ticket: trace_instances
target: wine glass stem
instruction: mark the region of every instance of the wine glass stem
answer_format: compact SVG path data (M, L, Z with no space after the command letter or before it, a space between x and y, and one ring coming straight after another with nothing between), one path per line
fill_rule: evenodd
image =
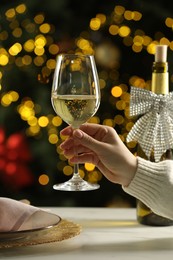
M73 175L80 178L79 169L79 164L77 163L75 164L74 165L74 170ZM76 148L75 149L75 154L78 159L78 152Z
M74 173L75 175L79 175L79 166L77 162L75 165L74 163Z
M79 169L79 164L77 163L75 164L74 165L74 170L73 175L80 178ZM78 158L78 151L76 147L74 145L74 152L76 157ZM75 127L74 129L76 129Z
M73 174L72 181L78 185L81 185L83 182L84 184L84 182L80 175L79 170L79 164L77 163L74 164ZM76 146L74 146L74 149L75 157L79 158L78 157L78 150Z

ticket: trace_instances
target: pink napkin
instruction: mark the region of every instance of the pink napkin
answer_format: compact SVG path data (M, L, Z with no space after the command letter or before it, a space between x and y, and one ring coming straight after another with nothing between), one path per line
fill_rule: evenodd
M33 206L24 203L20 201L17 201L12 199L0 197L0 232L17 231L35 229L42 228L57 224L62 219L57 215Z

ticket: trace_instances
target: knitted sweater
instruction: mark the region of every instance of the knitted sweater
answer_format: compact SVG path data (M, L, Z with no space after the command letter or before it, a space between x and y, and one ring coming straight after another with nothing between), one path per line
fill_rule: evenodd
M167 160L156 163L151 162L143 159L137 156L138 162L137 171L135 176L131 182L127 187L123 187L124 191L140 200L157 214L168 218L173 219L173 160Z

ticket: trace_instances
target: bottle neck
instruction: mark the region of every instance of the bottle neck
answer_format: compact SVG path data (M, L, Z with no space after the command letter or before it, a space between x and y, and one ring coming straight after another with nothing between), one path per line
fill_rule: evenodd
M152 76L151 91L157 94L168 94L169 92L169 78L168 67L168 63L166 62L155 62L153 63L152 72Z

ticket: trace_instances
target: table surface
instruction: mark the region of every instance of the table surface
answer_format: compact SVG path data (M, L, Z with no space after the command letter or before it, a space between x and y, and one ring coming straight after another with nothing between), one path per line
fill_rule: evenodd
M137 223L136 218L136 209L106 208L73 208L59 207L57 208L48 208L53 212L57 214L63 218L78 224L82 225L82 232L77 236L63 241L46 244L22 247L5 249L0 249L0 259L23 260L48 260L46 259L52 260L56 259L65 260L84 260L88 259L95 260L104 260L115 259L122 260L126 259L131 260L152 259L164 259L166 260L173 259L173 226L165 227L156 227L144 226Z

